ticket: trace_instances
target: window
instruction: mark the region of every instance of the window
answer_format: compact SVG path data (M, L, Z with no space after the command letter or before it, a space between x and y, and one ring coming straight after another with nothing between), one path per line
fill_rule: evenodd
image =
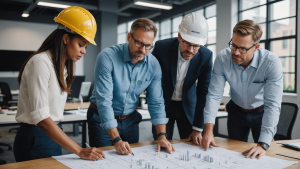
M127 34L126 23L124 23L119 25L118 24L117 33L118 33L117 38L117 42L118 44L125 43L126 43Z
M284 41L283 39L282 48L283 49L287 49L287 44L288 40L286 38ZM283 36L287 36L287 31L283 31Z
M246 19L250 19L260 24L264 32L260 42L260 47L269 50L275 54L279 57L282 63L283 75L283 88L284 92L296 92L296 43L297 39L296 34L296 27L297 13L296 8L298 1L296 0L239 0L239 21Z
M124 23L118 25L118 29L117 44L119 44L126 43L127 41L127 35L131 28L131 26L134 21L135 20Z

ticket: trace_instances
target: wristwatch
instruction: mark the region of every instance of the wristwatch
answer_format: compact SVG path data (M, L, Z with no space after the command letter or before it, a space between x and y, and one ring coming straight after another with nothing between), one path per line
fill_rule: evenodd
M121 138L121 136L120 138L119 136L115 138L112 142L113 145L119 141L123 140Z
M165 135L163 136L167 137L167 134L165 133L159 133L157 136L157 138L162 135Z
M258 142L258 144L262 146L264 150L268 151L267 150L269 149L269 145L263 142Z

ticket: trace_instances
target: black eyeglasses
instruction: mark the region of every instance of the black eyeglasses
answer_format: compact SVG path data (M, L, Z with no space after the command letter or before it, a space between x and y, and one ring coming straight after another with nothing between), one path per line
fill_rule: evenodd
M190 44L189 42L185 41L181 38L181 42L182 41L184 46L188 47L192 46L194 50L197 51L199 50L201 46L193 45Z
M141 48L139 47L144 47L144 45L146 50L151 50L153 47L152 43L151 45L146 45L143 43L136 40L135 39L133 36L134 35L130 33L132 37L135 42L135 46Z
M238 47L234 44L232 44L232 38L228 44L230 49L234 51L237 51L235 50L239 49L240 53L244 54L248 52L247 51L254 47L256 44L252 44L254 45L249 48L248 49L243 47Z

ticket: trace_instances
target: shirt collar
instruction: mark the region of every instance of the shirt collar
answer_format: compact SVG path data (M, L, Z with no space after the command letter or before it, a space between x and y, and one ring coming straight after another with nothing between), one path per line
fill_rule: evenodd
M129 43L125 43L124 46L123 61L124 62L130 62L131 61L132 63L132 60L129 53ZM144 64L145 63L146 63L148 59L148 54L150 53L148 53L143 60L139 61Z
M255 68L257 68L259 63L259 58L258 60L259 55L258 57L259 54L258 49L254 54L253 59L250 65L251 66Z

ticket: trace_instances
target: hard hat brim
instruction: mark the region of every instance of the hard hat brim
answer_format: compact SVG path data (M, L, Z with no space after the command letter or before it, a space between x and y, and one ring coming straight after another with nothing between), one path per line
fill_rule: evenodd
M205 45L207 41L207 36L204 37L206 38L200 38L196 37L186 34L180 32L180 34L183 40L187 41L191 43L202 45Z

